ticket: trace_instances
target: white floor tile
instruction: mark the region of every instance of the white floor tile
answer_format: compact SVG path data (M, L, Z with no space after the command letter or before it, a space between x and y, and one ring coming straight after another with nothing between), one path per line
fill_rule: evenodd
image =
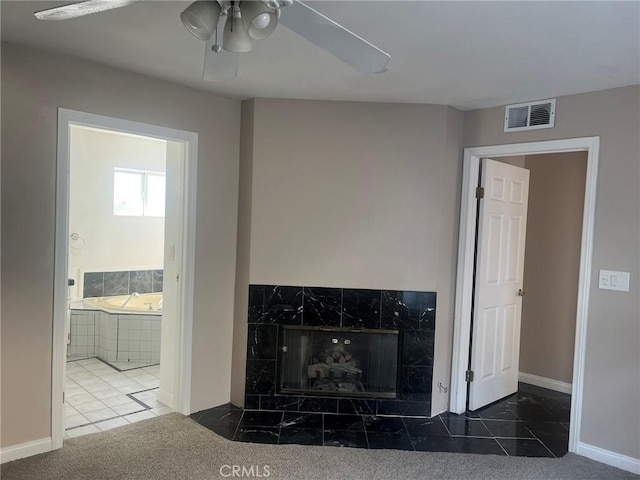
M108 383L114 387L118 388L123 387L129 385L138 385L137 382L128 377L124 377L109 381Z
M65 392L65 398L67 403L68 403L77 409L77 407L85 403L88 403L96 401L96 398L91 394L85 391L86 392L70 395Z
M66 435L70 438L72 438L88 434L101 432L95 425L87 425L82 427L72 429L66 431Z
M122 392L117 391L117 395L106 398L101 399L102 402L109 407L112 407L125 404L131 404L135 403L127 395L120 393Z
M85 368L93 373L108 371L118 371L111 366L107 364L101 362L98 364L87 365L83 367Z
M67 372L68 372L79 369L84 368L76 362L74 361L68 361L66 365L66 368Z
M65 417L64 423L65 427L65 429L71 428L90 423L90 422L84 415L80 414L76 414L68 417Z
M157 390L159 383L159 364L151 365L142 363L124 362L117 364L124 371L119 371L96 358L88 358L67 363L67 375L65 387L65 429L65 439L102 431L171 412L170 408L157 401ZM126 394L132 394L151 409L147 409L129 398Z
M157 379L143 381L139 382L144 388L142 389L158 388L159 386L159 379L155 378Z
M94 423L105 420L120 416L110 408L105 408L103 409L85 413L84 415L90 423Z
M82 375L82 377L74 381L79 385L83 387L90 385L101 383L103 382L103 380L91 373L86 376Z
M132 361L130 362L110 362L113 366L121 370L126 371L137 369L143 367L147 368L158 362L136 361Z
M114 389L111 385L106 382L100 382L102 383L97 383L90 385L84 387L86 391L95 395L96 393L109 391Z
M145 369L141 368L137 369L135 369L127 371L122 372L124 375L135 380L137 376L138 377L140 376L151 375Z
M136 393L135 392L132 396L138 400L145 402L148 401L153 401L157 400L158 389L153 390Z
M150 418L153 418L157 416L152 412L148 410L145 411L131 414L124 417L127 420L131 423Z
M87 358L89 359L80 360L76 362L74 362L82 366L99 365L103 365L104 363L103 362L96 358Z
M76 387L68 387L70 388L65 387L65 398L68 399L74 397L76 397L88 394L88 392L83 388L78 386Z
M65 418L70 416L79 414L79 412L71 405L67 403L65 405Z
M129 384L125 386L118 387L118 391L119 390L124 394L129 394L142 391L147 389L148 387L145 386L140 384L134 383L136 384Z
M83 360L94 358L94 355L82 354L77 353L79 354L73 355L68 355L68 361L74 363L78 363L78 361ZM75 347L82 348L80 347L82 346L78 345Z
M75 381L68 377L65 380L65 387L75 387L79 386Z
M67 377L65 384L65 389L69 390L78 389L82 389L83 387L78 384Z
M139 383L142 383L146 381L155 381L158 379L154 375L150 374L147 372L143 371L142 373L133 377L130 379L134 380Z
M96 376L94 372L88 371L87 372L87 376L79 372L75 375L77 376L81 376L86 378L82 378L82 382L77 380L73 380L78 384L82 385L82 383L88 383L86 382L92 380L96 381L100 381L100 378ZM89 375L91 376L89 378L88 374Z
M92 394L96 398L102 401L103 401L108 398L119 396L123 395L120 391L113 387L109 386L109 388L104 390L93 392Z
M98 372L97 376L106 382L110 382L114 380L117 380L125 378L123 374L116 371L112 371L112 372L102 374L101 372Z
M74 362L72 369L73 371L74 369L74 373L91 373L86 367L80 364L80 362Z
M82 381L96 378L96 377L93 373L86 371L82 372L75 372L67 375L67 377L75 381L76 383L81 384Z
M78 411L83 414L107 408L105 404L98 400L95 399L91 401L73 405Z
M152 409L157 408L165 406L156 400L150 399L147 400L141 400L143 403Z
M67 382L65 382L64 386L64 390L69 393L73 391L77 391L84 390L82 387L76 384L70 384Z
M119 417L114 419L98 422L94 425L102 431L104 431L121 426L127 425L130 423L123 417Z
M144 410L144 407L137 403L130 400L130 403L128 403L111 407L117 414L122 415L126 415L131 413L138 412Z
M166 406L157 400L158 388L153 390L131 395L136 399L144 403L152 408L157 408Z
M81 365L80 365L76 362L67 362L66 367L66 374L75 373L86 371L86 369Z
M158 402L160 406L156 408L152 408L150 411L156 415L158 415L158 416L170 413L173 411L171 408L164 405Z
M102 369L91 370L91 373L97 377L97 378L104 379L105 376L109 376L110 375L119 373L118 371L113 369L109 367Z
M77 383L80 383L80 380L83 380L97 377L94 374L89 371L85 369L82 370L78 370L74 372L70 373L67 374L67 377Z

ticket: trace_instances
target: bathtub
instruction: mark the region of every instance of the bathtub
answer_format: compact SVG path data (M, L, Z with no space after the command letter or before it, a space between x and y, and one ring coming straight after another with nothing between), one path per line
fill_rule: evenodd
M161 304L163 293L149 293L147 294L141 294L138 296L126 295L90 298L86 298L82 301L85 307L93 308L102 310L108 313L116 312L148 314L158 314L162 311Z
M105 297L86 298L79 302L71 302L71 317L70 340L68 351L68 356L95 356L107 362L158 363L160 359L162 308L158 307L163 298L161 293L150 293L137 296L125 295Z

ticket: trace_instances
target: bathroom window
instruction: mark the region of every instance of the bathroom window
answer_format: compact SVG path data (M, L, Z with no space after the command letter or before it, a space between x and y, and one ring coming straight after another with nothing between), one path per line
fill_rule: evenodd
M114 173L114 215L123 216L164 216L165 208L165 174L161 172L141 171L115 168Z

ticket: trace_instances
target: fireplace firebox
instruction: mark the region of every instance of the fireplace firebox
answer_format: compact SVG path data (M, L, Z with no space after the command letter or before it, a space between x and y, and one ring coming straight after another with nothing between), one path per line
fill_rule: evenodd
M279 360L280 382L280 394L304 394L308 395L380 398L397 398L397 386L398 330L377 330L317 327L284 326L282 330L283 335Z

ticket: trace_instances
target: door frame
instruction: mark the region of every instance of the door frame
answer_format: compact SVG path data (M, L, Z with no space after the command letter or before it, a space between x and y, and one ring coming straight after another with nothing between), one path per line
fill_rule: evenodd
M190 414L194 278L195 252L195 228L198 133L179 130L99 115L67 109L59 107L58 112L55 244L54 263L53 334L52 343L51 433L53 449L62 448L64 433L64 404L63 399L66 365L65 322L68 304L67 298L69 223L70 125L80 125L180 142L185 145L183 192L183 217L181 282L178 290L181 306L178 320L178 333L175 363L178 380L175 385L176 410L185 415Z
M475 241L476 233L477 201L475 194L479 178L481 157L495 158L511 156L544 154L583 151L588 152L584 204L577 307L569 440L569 452L576 452L579 438L582 414L583 384L584 378L586 337L592 261L596 193L600 137L595 136L560 140L466 148L464 150L457 274L454 313L454 335L451 380L451 393L449 407L451 412L460 414L466 410L467 396L467 383L465 379L465 373L468 367L471 333Z

